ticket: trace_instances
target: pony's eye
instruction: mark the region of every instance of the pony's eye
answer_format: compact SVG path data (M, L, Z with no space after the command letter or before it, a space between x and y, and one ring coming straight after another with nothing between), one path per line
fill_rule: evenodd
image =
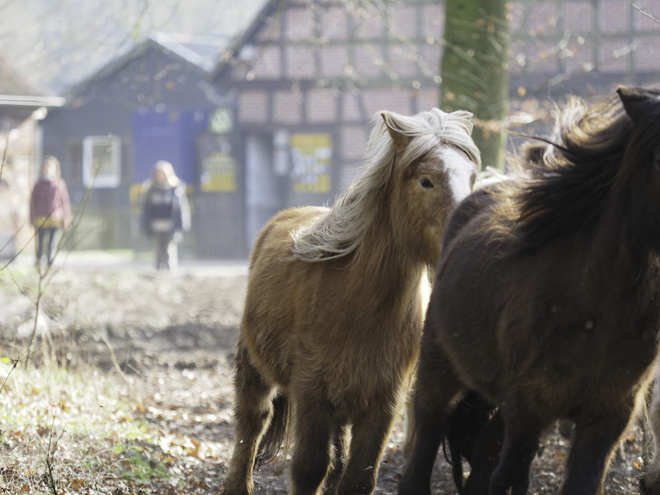
M423 178L419 180L419 181L422 187L426 189L430 189L434 187L434 186L430 179L426 178Z

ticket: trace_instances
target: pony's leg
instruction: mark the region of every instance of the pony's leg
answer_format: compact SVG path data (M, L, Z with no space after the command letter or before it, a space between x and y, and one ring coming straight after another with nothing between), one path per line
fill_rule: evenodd
M339 424L333 436L332 445L332 461L330 470L325 481L324 494L329 495L334 495L345 468L347 452L347 442L348 432L345 424Z
M442 350L434 345L422 346L422 352L419 363L417 379L415 386L414 413L415 427L410 458L408 459L403 477L399 485L399 495L431 495L430 485L432 472L439 446L446 435L450 414L464 388Z
M576 423L574 436L566 466L564 483L560 491L561 495L601 495L604 476L611 453L628 424L630 418L630 414L623 414L598 421L580 422Z
M472 455L471 464L471 471L469 476L465 485L464 491L466 495L480 495L488 493L492 474L499 461L504 437L504 424L501 411L499 409L489 421L485 429L475 444Z
M646 468L644 476L640 480L640 493L647 495L655 495L660 494L660 378L660 368L658 368L658 374L655 379L651 404L648 413L648 428L650 431L654 446L654 456Z
M272 414L272 407L271 398L273 387L265 381L251 362L248 350L239 339L237 352L235 360L235 444L225 484L225 495L250 495L253 489L252 473L258 451L259 442L269 424Z
M395 411L391 404L396 402L394 398L389 399L385 398L374 404L369 411L354 418L351 430L352 434L348 462L337 491L337 495L344 495L371 494L375 488L381 455L394 420Z
M413 445L415 427L414 414L414 394L408 394L404 407L405 415L404 445L403 446L404 459L408 460L411 456Z
M491 477L490 488L490 495L526 495L529 483L529 473L532 462L538 449L540 436L547 423L527 409L522 402L511 400L500 406L504 421L504 436L501 456L496 468Z
M291 473L291 495L316 495L319 491L328 471L332 459L331 452L331 444L337 423L331 408L324 399L317 394L310 393L293 397L296 405L295 426L295 450L292 458Z

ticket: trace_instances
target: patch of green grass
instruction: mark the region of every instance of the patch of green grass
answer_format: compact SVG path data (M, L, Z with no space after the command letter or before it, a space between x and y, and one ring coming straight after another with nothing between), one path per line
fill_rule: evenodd
M147 483L155 478L160 479L170 479L170 475L166 466L151 450L138 445L120 443L115 446L114 452L122 458L121 464L122 468L120 475L123 479L139 483Z

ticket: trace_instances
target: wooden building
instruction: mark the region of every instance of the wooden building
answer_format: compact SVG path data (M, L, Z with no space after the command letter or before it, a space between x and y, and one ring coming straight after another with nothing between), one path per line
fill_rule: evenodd
M227 96L211 84L209 77L227 41L221 38L177 37L158 34L145 41L77 86L68 94L66 107L50 113L43 123L43 152L58 157L62 163L62 172L68 183L73 205L81 205L88 187L94 190L70 247L80 249L108 249L129 248L147 251L151 246L139 230L139 201L144 182L149 179L152 168L158 160L166 160L172 163L177 174L187 184L194 208L192 232L184 238L183 256L236 258L244 256L245 248L242 237L215 235L217 230L233 232L243 224L242 204L236 197L239 177L233 176L224 182L218 180L208 181L203 168L233 168L232 143L223 134L228 119L223 110Z

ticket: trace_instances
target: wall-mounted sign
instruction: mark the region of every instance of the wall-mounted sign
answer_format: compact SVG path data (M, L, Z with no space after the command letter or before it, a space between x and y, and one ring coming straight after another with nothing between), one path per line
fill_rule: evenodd
M332 142L331 135L322 133L300 133L291 135L290 140L292 163L292 169L291 173L293 184L294 192L328 193L332 190Z
M204 192L234 192L237 188L237 169L236 162L231 153L231 145L227 139L216 139L211 146L208 142L204 154L201 160L200 190Z

